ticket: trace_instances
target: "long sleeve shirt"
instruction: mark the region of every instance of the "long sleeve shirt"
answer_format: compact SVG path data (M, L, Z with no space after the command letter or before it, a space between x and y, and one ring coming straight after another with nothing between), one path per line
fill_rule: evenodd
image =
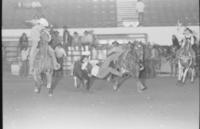
M56 57L58 58L62 58L63 56L67 56L67 55L64 49L60 47L56 47L55 49Z

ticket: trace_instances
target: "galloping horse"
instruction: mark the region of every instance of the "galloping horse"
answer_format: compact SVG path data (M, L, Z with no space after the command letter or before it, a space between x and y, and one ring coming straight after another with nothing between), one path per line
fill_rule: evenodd
M50 40L51 36L50 36L48 31L46 30L42 30L40 34L41 34L40 42L39 42L37 51L36 51L35 55L36 55L34 60L33 71L33 75L35 83L35 92L39 93L41 89L41 86L44 85L49 89L49 93L50 97L52 95L51 90L52 82L53 70L56 69L57 69L61 66L57 63L54 50L48 45L48 43Z
M194 66L195 61L195 57L196 59L194 51L192 49L190 42L189 42L186 40L183 47L182 47L177 51L176 56L177 54L178 66L178 81L184 83L188 73L189 71L191 74L191 82L195 81L194 80L195 72Z

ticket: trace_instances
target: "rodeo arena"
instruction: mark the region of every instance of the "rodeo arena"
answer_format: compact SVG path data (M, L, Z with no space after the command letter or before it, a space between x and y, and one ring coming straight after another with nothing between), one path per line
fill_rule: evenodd
M199 64L200 58L199 48L200 44L199 35L199 0L20 0L2 0L2 45L3 115L3 129L199 129Z

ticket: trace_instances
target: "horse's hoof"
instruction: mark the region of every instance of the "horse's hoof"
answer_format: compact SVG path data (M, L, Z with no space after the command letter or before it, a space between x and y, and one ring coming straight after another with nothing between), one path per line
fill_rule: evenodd
M80 88L80 84L78 85L74 85L75 88Z
M40 89L39 88L35 88L34 91L36 93L40 93Z
M147 87L145 87L140 90L144 91L147 90Z
M48 89L51 88L51 84L48 84L47 87Z
M193 80L191 80L191 82L193 85L195 81Z
M114 91L118 91L118 89L119 89L117 85L116 85L114 86L113 87Z
M144 92L147 88L148 87L145 87L141 89L138 89L139 94L140 93Z
M49 89L49 93L48 94L50 97L53 96L53 90L51 89Z
M51 97L53 96L53 93L49 93L48 96Z
M87 86L86 89L88 92L90 90L90 86Z
M181 86L182 87L185 83L180 80L178 81L177 82L177 86Z

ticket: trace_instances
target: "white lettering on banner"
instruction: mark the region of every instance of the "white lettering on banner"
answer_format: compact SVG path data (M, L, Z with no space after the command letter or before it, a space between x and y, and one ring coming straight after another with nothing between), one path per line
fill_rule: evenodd
M40 2L38 1L35 1L31 2L18 2L18 7L21 8L41 8L42 6Z

